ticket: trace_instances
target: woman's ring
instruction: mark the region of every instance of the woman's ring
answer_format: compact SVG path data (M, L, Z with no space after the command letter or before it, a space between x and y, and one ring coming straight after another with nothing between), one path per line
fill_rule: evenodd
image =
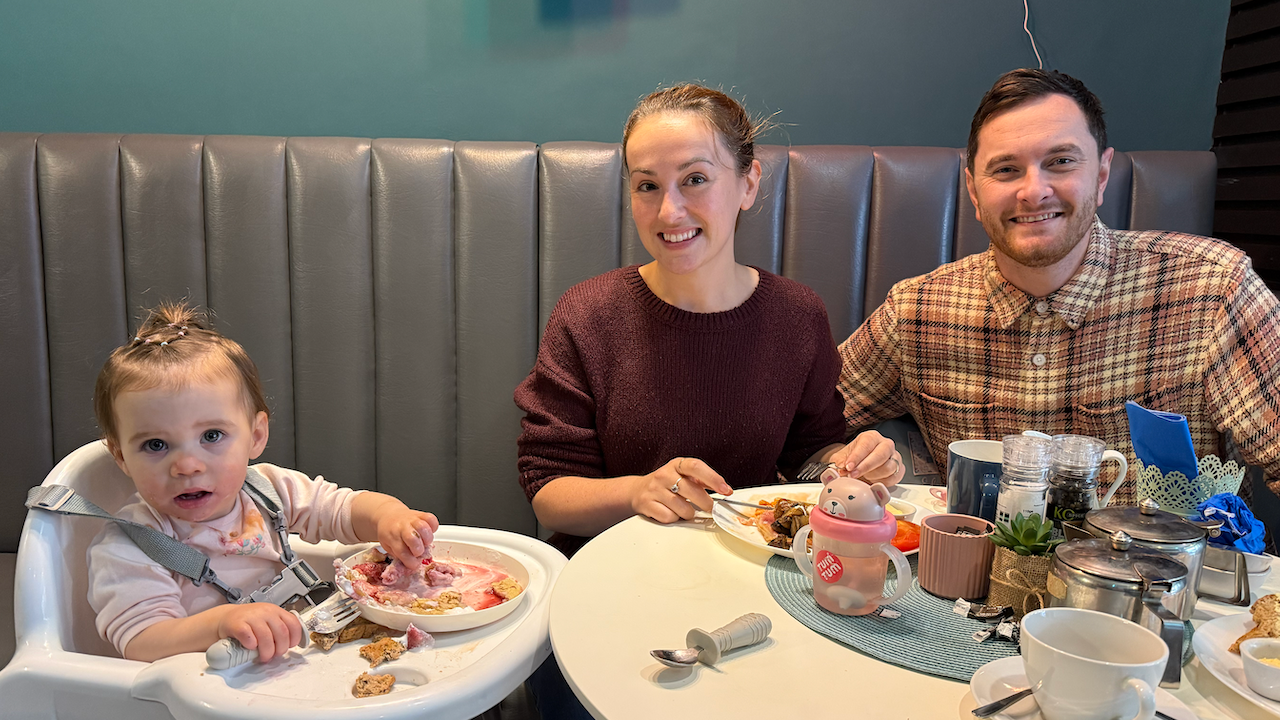
M895 467L893 473L896 474L898 470L901 466L901 462L895 457L891 457L895 464Z
M680 477L673 483L673 485L668 488L671 493L675 494L679 494L679 483L684 478Z

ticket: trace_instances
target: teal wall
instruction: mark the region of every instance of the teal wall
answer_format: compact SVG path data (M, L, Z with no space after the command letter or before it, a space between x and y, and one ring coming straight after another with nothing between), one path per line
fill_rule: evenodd
M693 78L734 90L755 113L781 112L771 142L962 146L977 99L1002 71L1036 63L1022 25L1024 4L1016 0L117 0L0 0L0 130L318 135L548 141L574 139L614 141L635 99L662 84ZM1229 0L1031 0L1031 23L1046 65L1078 76L1100 95L1108 111L1113 145L1123 149L1208 149Z

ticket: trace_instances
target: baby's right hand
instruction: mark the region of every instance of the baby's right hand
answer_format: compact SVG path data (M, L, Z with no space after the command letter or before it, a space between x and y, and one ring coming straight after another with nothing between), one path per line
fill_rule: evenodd
M228 606L217 627L219 638L233 638L247 649L257 649L259 662L264 663L284 654L292 647L300 643L303 636L303 628L297 616L274 604L253 602Z

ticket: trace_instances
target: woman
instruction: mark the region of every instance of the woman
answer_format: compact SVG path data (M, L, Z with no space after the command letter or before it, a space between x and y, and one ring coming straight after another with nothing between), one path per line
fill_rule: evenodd
M733 98L699 85L682 85L655 92L640 102L624 126L623 150L636 228L654 262L609 272L573 287L562 297L549 320L534 369L514 395L526 415L519 444L521 481L541 523L560 534L552 542L569 554L590 537L637 513L663 523L692 518L696 509L711 510L708 490L730 495L732 488L776 483L777 472L792 473L809 459L838 462L869 482L898 483L903 467L891 441L869 431L844 447L843 401L834 386L841 367L822 301L806 286L734 261L734 235L738 214L754 205L762 171L753 147L760 128Z

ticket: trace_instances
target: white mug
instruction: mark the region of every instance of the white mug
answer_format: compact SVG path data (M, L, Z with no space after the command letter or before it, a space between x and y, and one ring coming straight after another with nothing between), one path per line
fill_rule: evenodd
M1168 648L1156 633L1128 620L1096 611L1078 608L1056 607L1033 611L1023 618L1021 632L1021 648L1027 677L1045 720L1095 720L1099 718L1131 718L1135 720L1152 720L1156 709L1155 694L1168 657Z

